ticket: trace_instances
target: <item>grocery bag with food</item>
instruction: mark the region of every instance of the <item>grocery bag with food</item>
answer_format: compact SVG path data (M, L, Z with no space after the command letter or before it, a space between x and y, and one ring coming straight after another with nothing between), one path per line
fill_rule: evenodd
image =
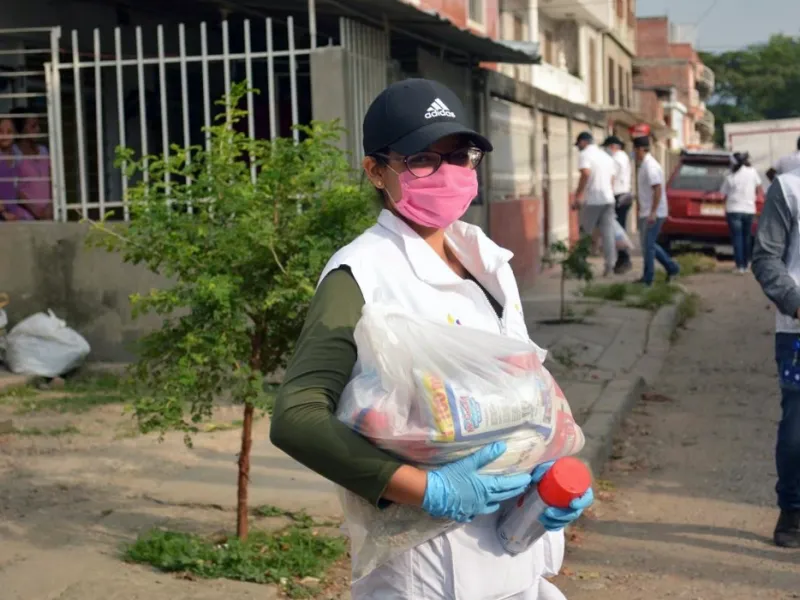
M543 365L546 352L531 342L466 327L432 322L391 306L368 303L354 332L360 355L352 379L344 391L337 410L337 417L377 446L422 469L454 462L493 442L504 441L508 450L481 472L508 475L529 472L543 462L580 452L585 439L558 384ZM396 555L414 547L456 526L455 522L432 518L420 508L400 504L378 509L349 491L339 490L352 547L353 575L356 580Z

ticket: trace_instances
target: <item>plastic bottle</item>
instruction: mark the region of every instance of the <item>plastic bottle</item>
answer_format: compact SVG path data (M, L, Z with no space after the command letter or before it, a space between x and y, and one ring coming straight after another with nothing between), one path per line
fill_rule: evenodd
M500 540L507 552L513 555L523 552L545 534L546 530L538 519L547 507L568 509L571 501L582 496L591 487L591 473L581 460L571 457L566 457L557 460L537 485L532 487L519 497L517 501L504 509L498 520L497 530Z

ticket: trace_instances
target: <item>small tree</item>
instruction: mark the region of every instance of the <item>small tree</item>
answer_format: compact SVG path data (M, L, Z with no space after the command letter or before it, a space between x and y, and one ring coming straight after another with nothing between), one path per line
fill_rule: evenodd
M248 488L254 411L267 409L270 399L264 388L264 377L283 367L301 328L319 274L332 253L366 228L375 215L370 198L357 182L342 151L334 146L340 132L334 125L317 123L301 128L304 140L296 144L290 139L254 140L236 131L235 124L247 115L237 107L247 91L245 84L237 84L220 104L226 109L209 131L210 148L173 146L167 157L152 156L136 160L131 149L118 150L118 164L127 165L127 175L142 174L141 181L128 191L131 221L127 226L94 225L93 243L119 253L126 262L142 265L173 280L169 286L131 297L134 314L154 313L165 317L161 328L141 339L139 358L131 370L135 382L142 388L134 407L141 432L183 430L187 444L200 422L210 417L215 400L224 399L243 405L242 441L238 462L237 536L245 540L248 532Z
M554 242L550 245L548 253L543 262L551 266L557 264L561 266L560 289L560 305L559 320L563 322L566 318L566 296L565 285L567 278L571 278L588 283L593 279L593 274L589 259L592 247L592 237L584 234L571 248L563 241Z

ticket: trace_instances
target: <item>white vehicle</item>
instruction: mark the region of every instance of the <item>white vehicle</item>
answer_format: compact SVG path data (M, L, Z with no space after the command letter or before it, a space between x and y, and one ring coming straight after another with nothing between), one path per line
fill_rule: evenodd
M798 137L800 139L800 118L785 119L724 124L724 131L726 148L732 152L749 152L751 164L759 173L765 186L768 187L769 181L766 174L769 169L773 168L781 157L797 152Z

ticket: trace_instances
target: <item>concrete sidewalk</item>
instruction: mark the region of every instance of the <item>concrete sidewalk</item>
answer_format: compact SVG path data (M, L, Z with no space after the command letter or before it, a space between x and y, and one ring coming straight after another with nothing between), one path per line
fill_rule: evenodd
M623 416L628 412L646 384L654 382L662 368L676 323L676 305L670 305L653 312L580 297L578 293L582 285L569 279L566 284L566 295L570 313L578 322L562 324L552 324L560 315L560 270L554 269L542 274L534 287L523 293L523 303L530 335L534 342L550 351L546 365L559 382L586 437L586 445L580 456L589 463L595 472L600 472L610 450L611 443ZM602 279L599 283L633 281L641 266L640 260L634 259L634 269L628 275ZM601 263L593 259L596 273L601 271Z

